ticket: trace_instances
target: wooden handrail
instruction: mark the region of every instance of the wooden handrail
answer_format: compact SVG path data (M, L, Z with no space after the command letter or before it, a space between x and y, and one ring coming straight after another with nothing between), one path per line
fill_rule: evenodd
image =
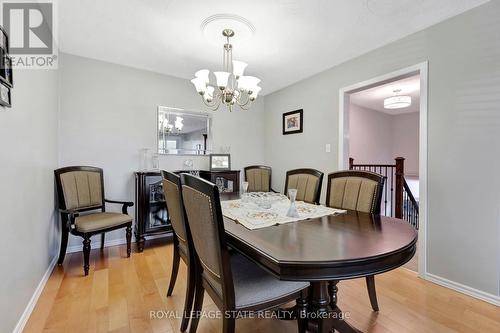
M368 164L370 163L356 164L353 157L349 158L349 159L349 169L375 172L380 174L385 177L385 182L382 201L384 204L382 211L382 213L388 216L393 216L397 218L405 219L417 228L418 228L418 205L404 177L404 164L405 158L396 156L394 164ZM410 203L405 205L407 199Z
M403 198L404 176L404 161L405 159L401 157L398 157L394 159L396 163L395 166L395 177L396 181L395 192L395 218L403 218Z

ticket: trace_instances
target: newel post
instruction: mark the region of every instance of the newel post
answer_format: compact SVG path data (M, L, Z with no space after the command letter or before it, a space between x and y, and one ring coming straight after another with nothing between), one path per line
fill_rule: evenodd
M394 196L395 202L395 218L403 218L403 197L404 175L404 162L405 158L401 157L398 157L394 159L396 163L395 172L395 198Z
M354 158L350 157L349 158L349 170L353 170Z

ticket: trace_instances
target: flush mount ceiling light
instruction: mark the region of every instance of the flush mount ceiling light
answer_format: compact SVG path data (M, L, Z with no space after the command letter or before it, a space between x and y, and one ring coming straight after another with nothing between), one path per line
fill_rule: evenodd
M395 95L391 97L384 99L384 108L387 109L396 109L408 107L411 105L411 96L405 96L397 95L401 92L401 88L393 91Z
M256 98L261 89L258 85L260 81L257 77L251 76L244 76L243 74L247 64L243 62L232 59L232 46L228 40L235 35L234 31L230 29L224 29L222 34L226 39L223 49L223 71L213 72L216 80L216 85L209 85L210 81L209 77L210 71L207 69L201 69L195 73L195 78L191 80L196 90L201 96L204 103L211 109L216 111L222 103L231 111L236 104L242 109L247 110Z

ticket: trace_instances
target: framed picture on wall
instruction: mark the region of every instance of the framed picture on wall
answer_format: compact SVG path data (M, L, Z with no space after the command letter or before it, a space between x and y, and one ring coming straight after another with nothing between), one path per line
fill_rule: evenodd
M6 106L7 107L11 107L11 95L10 88L6 85L4 83L0 83L0 105Z
M230 170L231 168L230 154L210 154L210 170L213 171Z
M13 86L13 79L12 62L11 57L2 50L0 50L0 79L8 86L12 88Z
M5 30L0 25L0 47L5 53L9 53L9 41L8 36Z
M289 112L283 114L283 135L289 134L302 133L303 131L303 110L302 109L298 110Z

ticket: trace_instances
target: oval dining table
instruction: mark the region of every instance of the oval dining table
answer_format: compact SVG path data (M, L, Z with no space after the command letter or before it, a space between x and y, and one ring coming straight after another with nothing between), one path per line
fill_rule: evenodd
M416 251L417 231L405 221L394 218L351 211L344 214L327 216L272 226L260 229L250 230L233 220L224 217L226 239L230 246L281 280L294 281L307 281L311 283L307 317L310 321L308 326L310 330L322 333L335 331L342 332L362 332L345 322L345 317L337 305L337 290L336 281L379 274L392 270L403 265L413 257ZM239 199L239 194L221 194L221 200Z

